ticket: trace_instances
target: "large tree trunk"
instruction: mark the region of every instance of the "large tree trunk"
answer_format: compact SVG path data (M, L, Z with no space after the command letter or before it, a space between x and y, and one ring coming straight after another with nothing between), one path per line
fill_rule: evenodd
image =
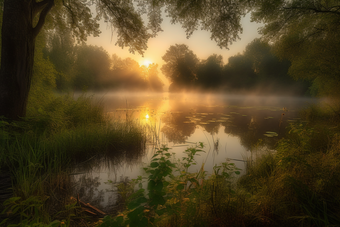
M40 31L44 23L46 15L52 7L54 2L53 0L47 0L37 3L33 0L5 0L4 4L2 34L1 65L0 76L0 116L3 116L11 120L16 120L25 116L28 97L32 78L34 58L35 38ZM40 13L38 24L33 28L33 19L35 14Z
M4 5L2 32L1 68L0 73L0 114L10 119L17 119L25 116L28 96L30 88L34 58L34 39L32 25L32 9L30 1L10 0L5 0Z

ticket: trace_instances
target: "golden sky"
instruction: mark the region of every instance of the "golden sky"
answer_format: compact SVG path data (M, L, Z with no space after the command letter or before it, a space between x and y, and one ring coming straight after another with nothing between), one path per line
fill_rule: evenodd
M108 55L116 54L121 58L125 58L130 57L141 64L146 60L158 64L160 68L164 62L162 57L170 46L176 44L186 44L196 54L199 59L205 59L213 54L223 55L224 63L227 63L229 57L233 56L239 53L242 53L248 43L249 43L255 38L260 36L257 31L261 25L256 23L250 22L250 16L248 13L242 20L243 28L243 32L240 36L241 39L231 45L228 50L219 48L215 42L210 39L210 32L198 30L193 33L193 35L187 40L184 29L181 28L181 25L177 24L174 25L170 23L170 19L166 17L163 18L162 26L163 32L160 32L157 37L150 39L148 43L148 48L144 54L144 58L137 53L131 54L127 48L123 49L115 45L116 41L116 36L115 32L112 32L110 27L104 23L102 23L100 28L102 32L99 37L89 37L87 43L93 45L101 46L110 54ZM160 76L167 86L168 84L165 78Z

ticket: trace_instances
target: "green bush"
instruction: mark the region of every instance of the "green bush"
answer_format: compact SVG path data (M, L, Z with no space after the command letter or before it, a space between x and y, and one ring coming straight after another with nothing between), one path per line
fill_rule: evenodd
M237 205L235 201L236 193L233 189L233 176L240 173L233 163L223 163L219 166L215 166L212 175L208 177L203 165L198 173L191 173L188 171L189 167L196 164L194 158L198 153L202 152L203 144L185 150L186 157L181 160L175 161L173 155L169 152L169 148L165 147L160 148L153 156L150 164L144 169L147 174L147 189L143 188L142 177L138 178L137 183L135 179L133 183L139 185L139 190L132 194L128 200L127 209L115 218L106 215L101 226L196 226L208 226L212 223L224 225L230 222L234 223L239 218L235 208ZM233 214L226 218L226 213Z

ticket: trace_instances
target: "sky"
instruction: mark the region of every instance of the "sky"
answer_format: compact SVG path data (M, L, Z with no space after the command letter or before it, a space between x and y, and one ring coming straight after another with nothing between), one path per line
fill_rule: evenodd
M162 26L163 32L160 32L157 37L151 38L148 42L148 48L145 52L143 57L137 53L131 54L127 48L122 49L121 47L115 45L117 38L116 33L111 30L110 26L103 22L100 27L101 33L99 37L88 37L87 44L92 45L101 46L110 54L108 55L116 54L123 59L129 57L137 61L141 66L145 60L159 65L159 69L165 62L161 59L171 45L180 44L186 44L197 56L201 60L208 58L208 57L213 54L223 55L224 64L228 63L228 58L243 52L246 46L254 39L260 37L258 33L258 29L262 25L250 21L250 15L248 14L242 19L243 33L239 35L241 39L235 42L227 49L218 47L216 43L210 39L210 33L206 31L196 30L188 40L184 30L179 23L174 25L170 23L170 19L166 17L163 18ZM160 70L160 78L161 78L165 84L165 88L169 85L167 79L162 74Z

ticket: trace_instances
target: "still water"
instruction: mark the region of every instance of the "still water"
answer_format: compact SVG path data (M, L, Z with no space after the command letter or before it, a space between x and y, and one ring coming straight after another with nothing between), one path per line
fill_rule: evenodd
M283 137L289 123L298 120L298 111L303 108L319 100L304 98L227 95L199 94L179 94L161 93L155 94L104 93L94 94L94 98L101 101L110 118L124 120L134 120L148 131L149 137L146 150L142 152L126 153L112 162L105 160L100 161L89 169L78 167L72 177L75 184L74 194L79 194L80 199L87 203L94 205L109 213L117 200L116 183L136 178L143 174L142 167L149 162L157 146L164 145L170 148L177 158L183 157L183 151L188 147L192 147L199 142L203 142L205 152L196 158L197 166L193 166L190 170L195 172L204 164L204 169L211 173L214 165L227 161L235 163L237 167L244 171L246 159L260 142L266 149L273 150L278 140Z

